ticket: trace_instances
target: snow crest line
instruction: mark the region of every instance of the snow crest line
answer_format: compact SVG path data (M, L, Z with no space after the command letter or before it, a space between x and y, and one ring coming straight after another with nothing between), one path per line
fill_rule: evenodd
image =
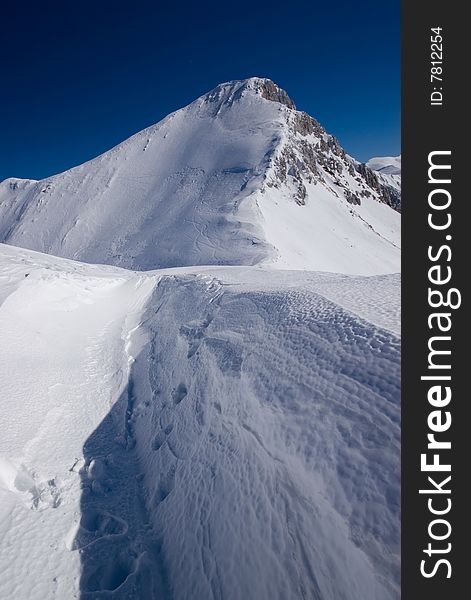
M147 342L132 365L132 445L143 476L141 489L155 538L162 582L169 580L182 597L215 598L236 590L239 598L297 597L348 598L353 588L358 598L397 598L399 570L396 525L398 514L399 382L399 343L392 334L373 328L314 293L286 292L231 291L210 275L163 276L143 316ZM362 498L365 494L374 497L382 533L372 528ZM387 471L392 477L387 497L383 497L380 483ZM227 535L235 546L228 555ZM286 520L280 516L286 514L286 505L292 507ZM259 572L270 574L260 582ZM285 549L277 559L281 543ZM350 453L357 455L353 466ZM180 569L184 559L185 577Z

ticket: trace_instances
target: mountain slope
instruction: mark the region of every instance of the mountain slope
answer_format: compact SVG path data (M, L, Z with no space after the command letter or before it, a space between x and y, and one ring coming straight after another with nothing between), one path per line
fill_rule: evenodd
M269 80L254 78L220 85L211 92L86 164L41 181L9 179L0 184L0 241L60 256L95 263L104 263L141 270L186 265L217 264L240 265L271 264L283 268L320 270L359 274L399 272L400 216L394 208L398 207L398 191L368 168L348 156L334 139L308 114L297 111L286 93Z
M0 375L4 386L0 443L0 596L7 598L81 598L238 599L396 600L399 596L399 418L399 288L397 275L369 277L278 271L249 267L192 267L144 273L79 263L0 245Z

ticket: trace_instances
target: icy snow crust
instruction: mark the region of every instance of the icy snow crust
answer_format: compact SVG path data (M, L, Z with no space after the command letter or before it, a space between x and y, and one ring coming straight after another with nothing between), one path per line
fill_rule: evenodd
M3 385L0 448L0 597L32 600L82 598L268 599L313 598L320 600L383 600L399 598L399 276L354 277L327 273L277 271L256 267L194 267L139 273L108 266L88 265L0 245L0 375Z
M381 201L378 192L357 169L360 164L346 155L334 138L307 114L296 111L284 92L267 80L254 78L220 85L211 92L93 160L75 168L41 181L10 179L0 182L0 241L68 258L141 270L190 265L244 265L269 264L282 269L302 269L364 275L399 272L400 268L400 214ZM400 180L381 175L381 182L397 190Z

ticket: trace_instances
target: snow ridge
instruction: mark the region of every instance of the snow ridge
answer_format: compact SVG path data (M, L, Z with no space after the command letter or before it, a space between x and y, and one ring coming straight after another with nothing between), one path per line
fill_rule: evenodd
M5 415L0 448L0 562L3 568L0 596L39 599L48 597L173 598L317 598L321 600L399 598L399 398L398 277L393 275L368 278L331 274L287 272L247 267L198 267L143 273L79 263L5 246L0 247L0 275L7 284L0 309L0 325L9 343L1 345L0 370L10 408ZM28 371L21 367L24 347L28 347Z

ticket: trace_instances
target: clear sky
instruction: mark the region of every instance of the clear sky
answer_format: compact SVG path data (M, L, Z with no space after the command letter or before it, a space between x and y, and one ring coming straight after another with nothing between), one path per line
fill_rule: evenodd
M9 2L4 4L0 36L1 76L0 145L0 180L9 176L43 178L87 161L223 82L253 76L270 77L289 93L299 108L317 118L329 132L337 136L347 151L361 161L377 155L395 155L400 153L400 0L319 1L315 0L259 0L228 2L137 0L93 0L44 2Z

